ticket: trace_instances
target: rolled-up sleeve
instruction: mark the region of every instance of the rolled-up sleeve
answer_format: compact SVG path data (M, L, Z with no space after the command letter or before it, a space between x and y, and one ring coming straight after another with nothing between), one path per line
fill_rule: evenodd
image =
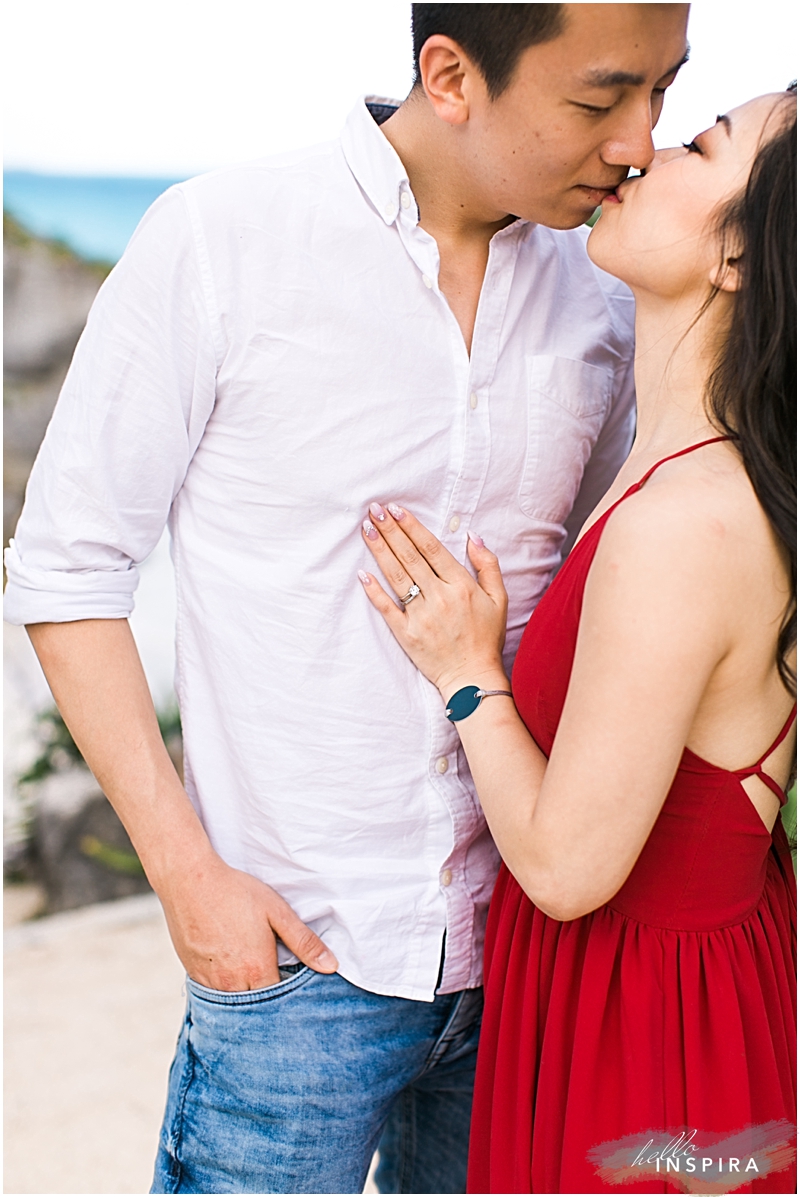
M159 198L144 217L125 253L97 295L29 479L22 515L5 557L8 580L3 613L9 623L60 622L91 618L124 618L132 611L140 564L156 546L213 408L217 368L222 350L211 279L205 262L199 228L192 222L183 190L175 187Z

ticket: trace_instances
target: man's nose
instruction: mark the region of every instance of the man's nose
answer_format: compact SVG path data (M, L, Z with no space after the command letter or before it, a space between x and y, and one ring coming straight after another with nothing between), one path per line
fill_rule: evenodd
M663 165L676 158L687 155L685 147L670 147L656 151L652 164L652 167Z
M649 104L639 104L624 115L620 113L620 125L605 143L601 156L608 165L633 167L642 171L652 164L655 152L652 135L652 112Z

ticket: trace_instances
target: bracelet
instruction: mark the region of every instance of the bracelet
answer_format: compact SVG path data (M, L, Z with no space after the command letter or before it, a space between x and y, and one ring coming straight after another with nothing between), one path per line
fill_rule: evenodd
M484 690L474 686L467 686L456 692L449 701L445 713L446 717L452 722L463 720L477 709L485 697L500 695L514 698L512 692L505 690Z

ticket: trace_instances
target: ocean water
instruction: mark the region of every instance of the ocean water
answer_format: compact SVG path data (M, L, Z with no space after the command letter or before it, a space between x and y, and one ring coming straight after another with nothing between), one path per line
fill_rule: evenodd
M114 263L119 259L139 221L147 209L160 194L180 179L166 178L63 176L7 170L4 174L4 207L31 232L39 236L61 240L84 258Z

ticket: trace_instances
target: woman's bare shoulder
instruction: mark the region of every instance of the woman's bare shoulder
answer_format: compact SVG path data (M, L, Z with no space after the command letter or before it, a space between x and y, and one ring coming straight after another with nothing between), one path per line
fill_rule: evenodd
M606 550L629 550L649 557L659 552L672 565L674 556L687 557L706 569L717 569L728 558L740 569L747 571L748 561L776 555L776 546L768 519L757 497L741 460L733 447L726 444L715 446L662 465L639 491L630 496L613 511L608 521L601 543Z
M587 583L588 604L613 598L620 619L645 618L647 610L664 618L665 607L683 610L695 632L714 626L714 634L729 647L740 640L743 629L755 612L761 612L765 626L780 615L786 603L786 570L777 541L740 460L728 445L713 458L709 450L701 463L701 452L662 466L639 491L631 495L612 512L600 539Z

